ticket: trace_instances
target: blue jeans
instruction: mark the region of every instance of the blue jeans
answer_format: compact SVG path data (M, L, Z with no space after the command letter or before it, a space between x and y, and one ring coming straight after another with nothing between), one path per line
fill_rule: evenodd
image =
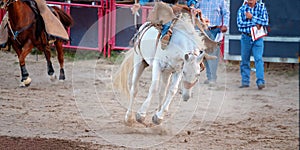
M212 81L216 81L217 79L217 71L218 65L220 54L220 46L217 46L213 51L212 53L209 53L209 55L217 56L217 59L213 60L208 60L204 61L205 66L206 68L206 72L207 80ZM210 38L214 40L217 34L218 33L220 32L220 28L215 28L217 29L210 30Z
M168 31L172 23L172 21L171 21L167 23L162 25L161 37L162 37L166 34L167 34Z
M262 56L263 56L264 47L264 43L263 38L261 38L255 41L252 41L252 39L250 36L243 34L242 33L241 40L241 57L242 59L240 65L240 71L242 79L241 84L244 85L249 85L250 83L250 60L251 52L253 56L255 61L256 75L257 81L256 79L256 84L258 85L265 84L264 75L264 64Z

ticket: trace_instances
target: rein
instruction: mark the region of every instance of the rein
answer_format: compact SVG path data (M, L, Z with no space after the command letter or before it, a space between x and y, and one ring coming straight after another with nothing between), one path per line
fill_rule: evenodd
M33 25L33 22L30 24L17 31L14 32L11 26L10 20L9 22L8 20L8 25L10 30L14 37L14 40L17 40L17 36L21 33L29 28Z

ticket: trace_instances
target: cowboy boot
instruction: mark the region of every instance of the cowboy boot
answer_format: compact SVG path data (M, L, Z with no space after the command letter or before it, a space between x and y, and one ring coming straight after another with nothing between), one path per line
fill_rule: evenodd
M167 33L161 38L161 49L165 50L167 47L170 41L171 35L172 35L172 31L169 29Z

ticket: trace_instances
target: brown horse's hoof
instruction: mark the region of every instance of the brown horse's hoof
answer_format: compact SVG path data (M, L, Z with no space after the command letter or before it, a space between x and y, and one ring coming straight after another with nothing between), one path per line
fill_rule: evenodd
M26 87L30 86L31 82L32 81L30 77L27 77L27 79L21 82L20 87L23 87L21 88Z
M65 80L65 76L64 69L60 69L60 73L59 78L60 81L64 81Z
M54 82L57 78L58 77L54 74L49 76L50 77L50 81Z

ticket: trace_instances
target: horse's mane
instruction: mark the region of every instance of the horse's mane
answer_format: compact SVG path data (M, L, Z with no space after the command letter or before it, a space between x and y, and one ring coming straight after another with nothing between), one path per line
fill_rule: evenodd
M175 5L171 8L173 8L174 13L181 14L181 16L174 27L187 33L188 33L191 38L196 44L198 48L203 49L208 53L210 53L214 50L217 45L218 47L218 43L214 41L209 37L205 31L206 29L207 31L207 24L203 23L203 20L201 14L199 14L200 18L194 18L190 12L190 8L186 7L188 6L179 5ZM198 30L195 29L195 26L199 27L198 28ZM204 42L201 41L205 40L204 41ZM198 22L198 26L197 24Z
M187 13L182 13L182 15L178 20L174 26L174 29L179 31L182 32L183 32L187 35L185 36L189 36L192 41L196 44L199 49L207 49L207 47L202 41L204 40L205 36L201 35L200 36L198 30L197 32L192 22L191 16Z

